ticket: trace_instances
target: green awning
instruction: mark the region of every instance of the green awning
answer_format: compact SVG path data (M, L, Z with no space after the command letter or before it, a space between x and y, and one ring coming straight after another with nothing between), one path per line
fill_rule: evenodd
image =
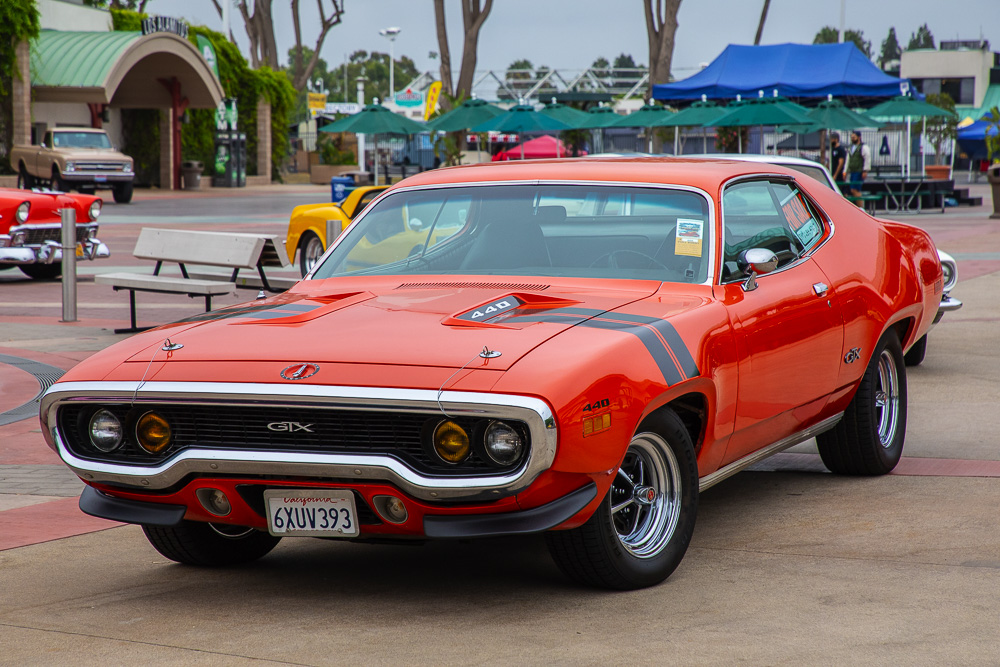
M31 77L34 100L40 102L84 102L103 103L126 108L162 108L171 106L167 89L158 82L175 77L180 81L182 96L187 98L191 108L215 108L224 96L221 85L196 47L189 41L169 33L155 33L148 35L129 31L89 32L43 31L32 46L31 63Z

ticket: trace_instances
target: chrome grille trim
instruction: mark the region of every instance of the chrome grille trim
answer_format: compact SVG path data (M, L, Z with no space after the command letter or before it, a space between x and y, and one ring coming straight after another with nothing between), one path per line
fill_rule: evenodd
M514 494L530 485L555 459L557 436L554 416L549 406L541 399L515 395L449 391L424 390L254 383L174 382L64 382L53 385L41 398L40 416L46 440L68 466L87 481L138 487L151 490L171 487L190 474L276 475L349 480L358 482L389 481L414 497L426 500L490 500ZM71 453L57 427L57 409L63 404L84 401L131 402L134 394L136 404L161 403L217 405L295 406L416 413L459 415L516 419L529 425L532 447L524 466L510 473L490 476L438 477L420 474L396 459L377 455L271 452L190 448L157 465L141 466L113 464L82 459Z

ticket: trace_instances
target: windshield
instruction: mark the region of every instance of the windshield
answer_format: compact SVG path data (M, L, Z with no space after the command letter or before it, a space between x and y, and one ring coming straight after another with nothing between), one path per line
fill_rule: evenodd
M53 147L110 149L111 145L110 141L106 134L97 132L77 132L62 131L53 133Z
M500 185L473 187L454 187L393 193L371 206L315 272L313 278L352 275L410 275L417 274L570 276L703 283L707 280L711 235L708 201L701 195L673 188L587 185Z

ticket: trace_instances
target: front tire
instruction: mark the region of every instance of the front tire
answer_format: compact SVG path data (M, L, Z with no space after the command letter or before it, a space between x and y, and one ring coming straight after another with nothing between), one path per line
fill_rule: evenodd
M905 353L904 358L904 362L906 366L911 367L917 366L921 364L925 357L927 345L927 336L926 334L911 346L910 350Z
M224 566L248 562L259 559L271 551L282 538L252 528L190 521L186 520L175 526L157 526L143 525L142 529L148 541L160 554L169 559L184 564L202 566Z
M127 182L114 185L112 190L115 203L125 204L130 203L133 197L134 184L131 182Z
M62 267L62 262L55 262L51 264L32 264L20 265L19 268L23 273L33 279L40 280L53 280L61 275Z
M573 580L591 586L622 590L631 590L655 585L667 578L677 567L685 554L694 530L698 500L698 472L694 449L688 430L673 411L663 410L645 421L630 443L615 479L607 495L587 522L575 529L549 532L546 536L550 552L558 567Z
M839 423L832 429L817 436L818 449L824 463L831 472L849 475L883 475L894 469L901 457L905 435L907 407L906 373L902 351L898 338L893 331L889 331L880 340L860 382L856 393Z
M65 181L62 180L59 171L53 166L52 173L51 184L51 188L53 191L64 192L68 192Z
M305 232L302 236L299 245L300 271L303 277L314 267L316 263L325 251L322 240L313 232Z

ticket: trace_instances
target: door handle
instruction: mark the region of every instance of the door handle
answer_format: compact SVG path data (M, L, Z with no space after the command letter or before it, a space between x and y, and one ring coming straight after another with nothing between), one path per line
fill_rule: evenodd
M819 282L812 286L814 291L817 296L824 296L827 292L829 288L825 283Z

